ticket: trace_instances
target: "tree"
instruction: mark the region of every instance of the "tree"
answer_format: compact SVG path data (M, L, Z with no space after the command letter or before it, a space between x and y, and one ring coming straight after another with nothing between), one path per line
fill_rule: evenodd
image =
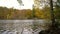
M57 4L53 6L56 7L54 9L55 13L55 17L56 19L60 19L60 14L59 16L60 12L60 1L58 0L57 1L55 4Z
M24 6L24 4L23 4L22 0L17 0L20 5Z
M51 12L50 10L51 14L51 15L52 27L54 29L53 27L55 27L55 20L53 8L53 2L54 1L50 0L50 6Z

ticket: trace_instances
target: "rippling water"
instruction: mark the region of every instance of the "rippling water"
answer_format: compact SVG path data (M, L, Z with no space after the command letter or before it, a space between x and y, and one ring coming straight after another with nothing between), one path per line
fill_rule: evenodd
M15 32L10 32L8 31L9 30L12 31L13 29L14 31L18 31L19 32L19 34L21 34L22 30L23 30L23 28L25 28L26 26L29 27L29 25L33 25L34 24L34 20L0 20L0 28L2 28L2 30L8 30L3 32L2 34L6 34L7 32L8 34L13 33L14 34ZM35 20L35 22L38 22L39 23L49 22L45 20ZM9 33L8 32L9 32Z

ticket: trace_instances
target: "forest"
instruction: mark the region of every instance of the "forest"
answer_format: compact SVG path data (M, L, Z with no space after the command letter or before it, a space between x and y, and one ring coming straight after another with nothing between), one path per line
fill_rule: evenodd
M41 19L50 19L51 18L50 9L50 8L46 6L42 9L36 8L31 9L33 10L28 9L24 9L20 10L11 8L4 7L0 7L0 19L34 19L32 18ZM55 7L57 8L54 8L54 14L56 19L60 19L60 9L59 11L60 8L59 7ZM34 18L33 15L33 13L34 14ZM34 10L34 13L33 12Z
M33 19L34 20L33 24L32 28L33 27L32 29L35 29L37 25L39 27L42 25L38 24L42 22L37 23L39 22L35 22L38 20L46 19L46 21L51 20L50 21L52 22L49 24L48 23L50 22L46 23L48 22L44 23L46 24L46 27L47 29L40 31L39 34L60 34L60 0L55 1L57 0L53 1L55 0L51 1L53 0L45 0L47 1L43 0L34 0L34 3L32 7L32 11L31 9L21 9L23 10L19 9L14 9L13 7L11 8L4 7L0 7L0 20L28 20ZM41 27L45 27L45 25L44 25ZM21 2L22 2L22 1L21 0ZM12 26L12 25L11 24L11 26ZM47 28L47 26L48 26L48 27Z

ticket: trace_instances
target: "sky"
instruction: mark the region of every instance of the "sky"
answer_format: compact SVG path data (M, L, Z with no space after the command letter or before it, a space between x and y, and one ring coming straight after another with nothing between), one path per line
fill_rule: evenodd
M0 6L7 7L8 8L12 8L12 7L16 9L32 9L33 1L34 0L22 0L24 5L25 6L20 6L20 5L17 0L0 0Z

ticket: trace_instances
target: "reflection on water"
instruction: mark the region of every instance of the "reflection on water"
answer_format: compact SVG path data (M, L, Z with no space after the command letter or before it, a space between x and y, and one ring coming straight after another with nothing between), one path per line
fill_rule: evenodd
M18 34L21 34L23 29L23 32L25 27L31 28L30 27L29 25L33 25L34 24L34 20L0 20L0 30L3 30L1 31L0 32L0 34L17 34L18 31ZM41 24L45 22L49 22L45 20L36 20L36 22ZM41 30L40 29L40 31L41 31Z
M17 31L15 31L3 30L4 31L0 31L0 34L17 34Z

